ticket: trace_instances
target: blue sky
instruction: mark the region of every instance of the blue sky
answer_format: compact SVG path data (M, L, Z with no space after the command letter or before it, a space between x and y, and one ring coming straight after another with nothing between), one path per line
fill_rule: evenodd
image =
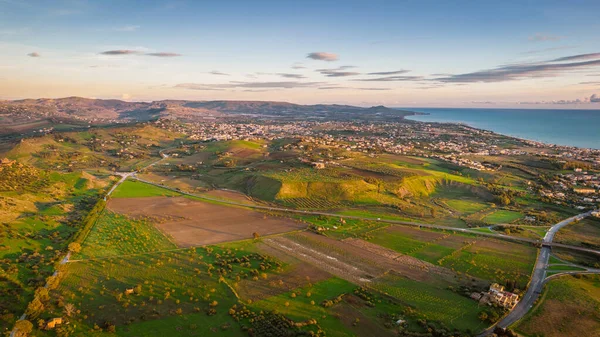
M88 1L76 0L36 1L0 0L0 99L77 96L134 100L181 99L216 99L281 100L302 103L345 103L358 105L495 107L555 107L600 108L600 75L600 1L492 1L439 2L417 1L122 1Z

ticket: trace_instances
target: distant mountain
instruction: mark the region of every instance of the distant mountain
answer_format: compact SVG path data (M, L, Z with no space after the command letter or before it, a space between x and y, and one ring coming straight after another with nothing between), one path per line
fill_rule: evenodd
M143 121L166 118L188 121L202 120L220 118L242 117L246 115L262 118L276 118L288 120L371 120L384 118L400 119L407 115L415 114L408 111L402 111L381 106L367 108L344 105L302 105L285 102L259 101L204 101L166 100L150 102L128 102L120 100L91 99L78 97L68 97L56 99L29 99L10 101L0 101L0 125L4 128L4 133L21 132L30 128L38 128L42 126L41 121L47 121L49 125L56 122L67 123L71 122L93 124L104 124Z

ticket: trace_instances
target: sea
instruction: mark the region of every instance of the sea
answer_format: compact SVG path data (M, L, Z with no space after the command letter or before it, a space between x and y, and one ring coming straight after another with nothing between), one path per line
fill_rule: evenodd
M418 121L427 122L462 123L477 128L491 131L510 136L553 144L585 148L600 149L600 110L521 109L485 109L463 108L401 108L405 110L428 114L422 115L406 116L407 119Z

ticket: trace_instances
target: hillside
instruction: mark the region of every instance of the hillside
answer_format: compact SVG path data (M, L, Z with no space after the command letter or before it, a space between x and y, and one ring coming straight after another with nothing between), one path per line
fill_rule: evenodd
M79 97L69 97L65 98L51 99L46 98L9 101L0 101L0 134L12 134L60 126L67 129L69 125L77 127L84 127L89 124L105 124L144 121L160 118L166 118L184 121L198 121L209 119L247 115L293 119L320 119L349 120L398 119L414 113L387 108L382 106L367 108L343 105L301 105L284 102L256 101L202 101L168 100L149 102L129 102L118 100L90 99Z

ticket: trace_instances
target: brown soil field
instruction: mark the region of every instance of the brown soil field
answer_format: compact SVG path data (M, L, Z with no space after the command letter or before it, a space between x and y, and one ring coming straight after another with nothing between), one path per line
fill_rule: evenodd
M205 162L210 159L213 154L209 152L199 152L193 154L189 156L185 156L176 158L172 158L168 161L171 161L178 164L180 163L187 164L195 164L199 162Z
M264 240L263 242L271 247L321 269L327 272L354 283L359 284L366 283L384 273L386 270L376 265L369 265L365 263L358 264L350 258L342 256L347 254L342 254L332 247L327 247L327 243L316 241L308 241L302 240L302 237L295 236L289 237L278 236ZM308 240L314 239L318 235L310 235Z
M283 236L275 237L264 241L264 243L281 254L286 254L313 265L339 277L358 284L368 283L390 271L393 271L405 277L418 281L435 283L444 286L459 283L457 275L449 269L434 265L409 256L403 255L360 239L349 239L341 241L308 232L304 232Z
M304 262L301 262L290 267L290 269L280 274L270 276L266 279L260 279L257 281L243 280L238 283L236 290L242 299L255 301L269 297L278 295L307 285L310 283L315 283L330 278L331 274Z
M519 326L519 330L526 333L537 336L554 337L568 337L575 336L579 337L590 336L588 337L600 336L600 324L598 320L598 315L582 310L576 303L564 303L557 300L545 300L543 314L534 317L526 324Z
M288 232L303 228L305 225L286 218L269 217L261 213L238 207L231 207L198 201L183 197L145 197L141 198L126 198L112 199L107 206L112 211L134 217L148 217L160 219L156 224L159 229L173 238L174 242L181 247L188 247L206 245L252 238L254 231L262 236Z
M449 269L435 265L425 261L406 255L401 254L381 246L359 239L345 239L344 242L355 247L360 248L363 252L363 257L367 257L387 268L403 276L417 281L432 282L437 281L434 275L442 277L447 282L453 283L456 278L456 274Z

